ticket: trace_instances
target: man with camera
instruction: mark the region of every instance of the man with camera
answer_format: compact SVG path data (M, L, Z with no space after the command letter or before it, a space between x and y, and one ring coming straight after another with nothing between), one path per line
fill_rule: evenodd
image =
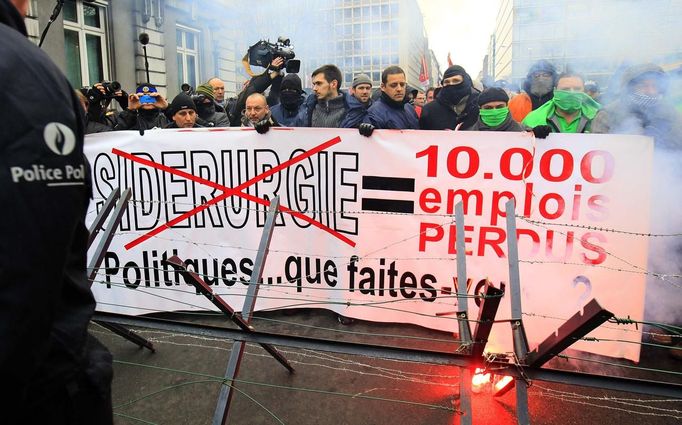
M29 0L0 0L0 91L6 96L0 104L0 116L16 118L7 120L0 135L0 296L0 414L2 425L24 425L43 424L60 425L113 424L111 393L111 355L97 340L88 335L88 325L95 308L95 302L86 273L88 231L85 222L91 192L88 166L83 151L83 112L74 90L58 67L33 43L28 40L24 20ZM39 103L27 98L27 93L39 93Z
M154 85L149 83L144 83L137 88L135 93L128 96L128 107L118 115L116 124L113 130L138 130L142 131L158 128L164 128L168 125L168 121L163 112L168 106L166 99L159 93Z
M245 113L246 99L253 93L263 93L273 84L276 79L282 79L281 72L286 60L282 57L275 57L267 66L265 72L250 79L238 96L235 107L230 117L230 122L232 126L240 126L242 122L242 118ZM269 106L277 103L276 97L278 96L274 95L267 98Z
M103 126L113 129L116 123L116 119L112 111L107 111L110 105L112 100L116 100L123 111L128 107L128 94L122 90L120 83L114 81L110 82L104 81L94 84L90 89L86 87L80 90L84 95L86 99L86 134L102 131Z

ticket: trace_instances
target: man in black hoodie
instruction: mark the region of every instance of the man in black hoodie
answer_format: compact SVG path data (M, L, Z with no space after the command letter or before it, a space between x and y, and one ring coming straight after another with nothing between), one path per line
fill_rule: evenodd
M0 0L0 91L5 96L0 105L0 114L22 118L7 121L0 136L0 288L0 413L3 425L28 424L113 424L110 395L111 357L107 350L86 332L94 310L95 302L86 273L88 231L84 223L91 191L88 167L83 152L84 129L82 108L66 78L45 53L28 40L23 19L29 0ZM40 102L27 101L25 93L41 93Z
M302 83L300 78L297 74L290 73L283 77L280 88L279 103L270 108L272 116L280 125L287 127L302 127L306 126L307 109L305 105L305 94L302 88Z
M469 129L478 121L478 98L479 92L473 86L472 79L460 65L453 65L446 70L441 81L442 87L433 102L428 103L423 107L419 123L421 129L430 130L456 129L463 130Z

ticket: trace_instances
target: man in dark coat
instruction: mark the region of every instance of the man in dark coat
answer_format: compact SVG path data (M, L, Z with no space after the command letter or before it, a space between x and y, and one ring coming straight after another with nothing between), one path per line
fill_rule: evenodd
M631 134L639 134L653 137L657 148L663 148L675 150L682 150L682 117L672 104L664 98L669 84L669 77L660 66L649 63L630 66L623 74L619 99L599 111L593 121L592 126L592 133Z
M23 18L28 8L28 0L0 0L0 88L5 100L0 103L0 115L7 117L23 117L5 121L0 138L0 310L0 408L3 425L32 424L80 425L113 423L110 388L112 374L111 357L107 350L86 332L95 307L95 302L86 273L88 231L84 223L91 191L88 167L83 152L84 129L82 108L65 76L43 51L28 40ZM27 101L26 93L40 93L40 102Z
M287 127L304 127L307 115L307 110L305 104L305 94L302 88L302 82L297 74L290 73L283 77L280 87L279 98L279 103L275 104L270 110L273 118L281 125Z
M166 99L159 93L154 85L149 83L144 83L139 86L134 94L130 94L128 100L128 108L118 115L116 124L113 130L138 130L143 131L158 128L164 128L169 123L163 112L168 106Z
M375 128L386 129L419 129L419 122L414 107L410 104L406 102L406 77L404 72L399 66L389 66L382 72L381 97L368 109L368 120Z
M461 66L453 65L446 70L441 81L442 86L434 101L424 105L419 123L421 129L430 130L456 129L468 130L478 121L478 99L479 91L475 89L471 78Z
M313 90L314 94L308 97L305 102L307 110L306 126L312 127L335 128L356 128L366 120L367 110L359 100L339 88L342 83L342 74L337 66L329 64L316 69L312 74Z
M204 126L197 123L198 117L196 110L196 106L190 96L183 92L180 92L173 100L167 111L167 114L172 122L165 128L199 128Z
M555 67L549 62L545 60L540 60L531 67L523 84L523 92L511 99L509 106L512 118L518 122L522 122L529 113L537 109L553 98L553 89L556 85L558 80L558 74Z
M209 127L230 127L230 121L226 113L217 111L214 95L213 87L208 84L203 84L197 87L196 92L192 99L196 106L198 115Z

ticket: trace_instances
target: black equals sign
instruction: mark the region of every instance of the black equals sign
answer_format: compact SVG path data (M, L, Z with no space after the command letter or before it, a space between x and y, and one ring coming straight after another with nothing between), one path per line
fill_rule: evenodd
M362 185L362 189L367 190L373 190L393 192L415 192L415 179L407 178L372 176L363 176ZM399 213L414 213L414 201L379 198L362 198L362 210Z

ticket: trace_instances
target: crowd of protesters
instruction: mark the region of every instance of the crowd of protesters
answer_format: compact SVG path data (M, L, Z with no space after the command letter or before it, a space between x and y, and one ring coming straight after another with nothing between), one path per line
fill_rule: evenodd
M370 137L375 129L405 129L533 132L536 137L545 138L551 133L596 133L641 134L654 137L657 146L676 149L682 146L682 123L680 113L669 100L670 76L656 64L633 65L620 71L620 81L612 79L614 86L609 88L609 101L603 105L599 85L570 70L559 73L552 63L541 59L531 67L521 88L500 80L485 87L474 81L462 66L454 65L447 68L438 87L423 91L408 87L405 73L399 66L389 66L382 72L380 88L373 87L371 79L365 74L356 75L347 91L342 89L342 72L334 65L324 65L312 72L312 88L307 95L297 74L283 74L283 58L275 58L265 72L250 79L235 98L226 99L224 82L218 78L212 78L194 90L180 93L169 103L152 84L142 84L130 95L120 90L109 96L101 83L81 90L83 105L87 112L87 133L116 130L148 130L158 128L177 128L242 126L253 127L260 133L266 133L271 126L303 127L358 128L361 135ZM111 98L118 102L121 112L115 113L110 108Z

